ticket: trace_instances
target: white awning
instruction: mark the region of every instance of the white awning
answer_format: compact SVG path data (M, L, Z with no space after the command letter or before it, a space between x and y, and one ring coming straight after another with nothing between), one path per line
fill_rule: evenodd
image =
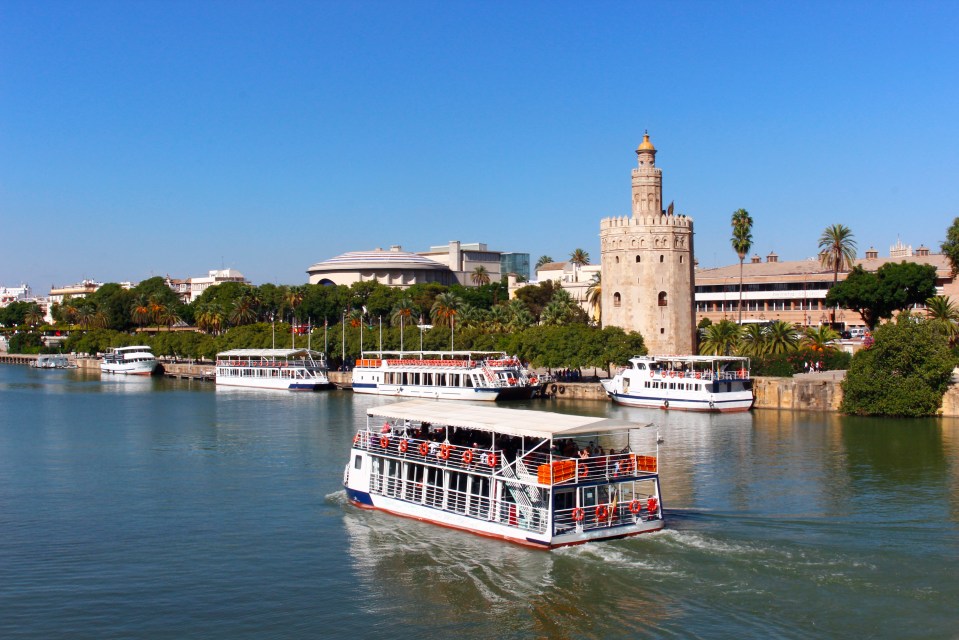
M647 424L589 416L582 416L540 411L514 409L422 399L418 399L368 409L367 414L372 417L430 423L434 426L450 426L516 436L524 436L544 439L621 432L648 426Z
M218 353L216 358L227 357L254 358L258 357L271 359L276 358L282 358L305 357L308 355L315 356L322 355L322 353L306 349L235 349Z

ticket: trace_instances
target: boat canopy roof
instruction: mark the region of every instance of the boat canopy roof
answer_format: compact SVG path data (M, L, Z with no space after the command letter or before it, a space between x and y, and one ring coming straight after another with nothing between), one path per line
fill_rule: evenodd
M649 425L633 422L589 416L584 416L456 403L425 399L417 399L368 409L368 416L389 419L428 422L434 425L444 425L508 435L548 439L556 437L568 437L626 431Z
M233 349L216 354L218 358L223 357L260 358L283 358L304 357L308 355L314 357L324 355L320 352L307 349Z
M636 356L630 359L630 361L648 362L675 362L698 363L704 364L713 363L718 363L739 362L748 361L749 357L739 356L697 355L649 355L647 356Z
M402 358L428 357L432 359L436 359L444 357L455 358L482 356L508 356L505 352L496 350L486 351L473 351L469 350L451 351L415 351L411 350L399 351L373 351L367 350L363 352L363 357L378 357L382 358L390 356L395 356Z

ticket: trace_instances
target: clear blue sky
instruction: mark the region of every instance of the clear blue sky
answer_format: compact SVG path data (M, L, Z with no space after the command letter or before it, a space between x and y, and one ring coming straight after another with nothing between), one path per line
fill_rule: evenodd
M850 226L862 251L874 245L883 256L896 240L937 249L959 206L959 2L452 2L0 1L0 285L30 284L36 293L84 278L137 281L157 274L188 278L222 266L238 269L254 282L304 283L308 266L347 251L399 245L414 252L455 239L564 260L579 246L599 262L599 219L630 212L630 174L644 129L649 129L664 173L664 200L695 219L695 253L702 267L732 264L729 219L733 210L746 207L754 217L754 251L788 260L813 256L822 230L834 222Z

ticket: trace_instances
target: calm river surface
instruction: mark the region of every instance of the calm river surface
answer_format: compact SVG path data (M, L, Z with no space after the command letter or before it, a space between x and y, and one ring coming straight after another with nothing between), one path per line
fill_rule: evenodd
M861 420L818 414L762 412L724 417L618 408L597 402L530 402L526 407L654 421L664 441L661 452L667 530L630 539L544 553L346 505L340 482L352 433L363 422L366 408L386 401L341 391L310 394L215 390L213 384L159 379L127 380L0 364L0 638L311 638L315 637L602 638L630 637L943 638L959 636L959 421Z

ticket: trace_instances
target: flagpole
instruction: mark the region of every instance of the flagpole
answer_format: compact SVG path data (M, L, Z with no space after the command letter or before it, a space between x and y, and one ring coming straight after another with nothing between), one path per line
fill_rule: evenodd
M382 317L380 314L379 319L379 349L382 356L382 351L383 347L382 342Z

